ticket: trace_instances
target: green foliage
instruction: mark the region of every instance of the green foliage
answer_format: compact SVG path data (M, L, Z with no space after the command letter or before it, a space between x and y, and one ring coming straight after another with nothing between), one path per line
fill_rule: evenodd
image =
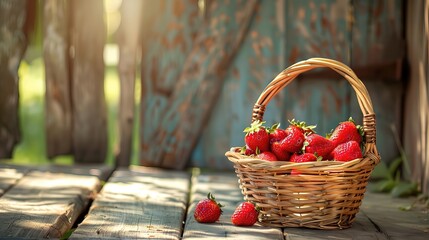
M392 161L388 167L384 162L380 162L374 170L371 176L373 180L379 180L369 186L369 190L373 192L377 192L390 193L394 197L406 197L418 194L418 184L413 182L408 182L404 180L401 180L401 166L406 164L404 162L404 157L400 156Z

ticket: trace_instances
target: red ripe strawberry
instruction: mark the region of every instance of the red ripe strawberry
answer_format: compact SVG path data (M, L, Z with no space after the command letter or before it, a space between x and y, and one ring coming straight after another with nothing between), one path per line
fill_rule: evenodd
M282 148L282 144L281 146L280 142L277 141L271 144L271 152L275 154L275 155L279 161L288 161L290 157L290 153Z
M254 153L256 152L251 149L246 145L247 146L245 146L240 149L240 153L248 156L256 154Z
M318 157L314 154L310 153L306 153L300 154L295 153L290 157L290 161L293 162L298 163L305 162L309 162L314 161L321 160L321 157Z
M310 153L315 154L318 156L320 156L324 159L328 159L331 152L335 147L333 143L328 139L317 134L311 134L307 136L306 135L306 139L304 145L305 150L303 151L306 153Z
M257 159L258 158L269 161L278 161L278 160L275 154L271 152L262 152L257 155Z
M287 152L293 153L294 152L299 152L302 148L304 143L305 137L304 135L298 127L290 125L286 130L287 135L284 139L279 142L282 151Z
M199 201L196 206L194 214L194 217L198 222L203 223L212 223L217 221L222 213L221 207L223 207L222 205L216 202L214 196L210 193L208 193L207 198Z
M314 129L317 127L314 125L307 126L305 121L298 121L294 119L291 120L289 120L290 125L292 125L298 127L304 134L308 134L315 133Z
M242 202L236 209L232 215L231 218L232 223L237 226L251 226L255 224L258 219L259 212L251 202Z
M269 150L269 135L267 131L263 126L264 122L256 121L251 124L251 126L244 129L244 132L246 132L245 139L244 139L246 144L251 150L256 151L258 148L260 152L270 151Z
M334 144L334 146L338 146L340 144L345 143L349 141L355 141L359 143L359 145L362 141L363 131L361 127L355 125L355 124L351 117L348 121L342 122L337 126L333 132L330 137L330 139Z
M287 136L287 134L285 130L279 128L281 124L277 123L272 126L272 127L267 129L269 134L269 139L270 144L274 144L272 143L279 141L283 139Z
M350 161L358 158L362 158L362 151L361 151L359 143L355 141L349 141L347 142L339 145L332 151L331 155L335 161Z

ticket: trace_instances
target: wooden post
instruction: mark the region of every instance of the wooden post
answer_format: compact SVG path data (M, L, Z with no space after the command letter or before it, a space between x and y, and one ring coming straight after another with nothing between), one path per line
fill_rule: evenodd
M404 118L404 134L403 138L404 146L411 172L409 178L414 181L419 183L424 194L429 194L429 65L429 0L421 0L419 1L407 1L406 35L410 73L406 95Z
M71 90L72 88L73 130L73 134L72 138L75 157L75 161L80 163L97 162L104 162L106 156L107 146L107 127L106 106L104 90L104 69L103 52L106 36L104 20L103 0L76 0L70 2L72 8L71 27L70 33L71 39L73 64Z
M142 1L138 0L125 0L122 2L121 13L121 23L118 30L119 58L118 69L120 81L120 92L119 115L119 142L120 140L119 151L116 157L116 165L121 166L128 166L130 163L132 149L132 145L134 120L135 96L136 66L137 51L139 43L140 31L140 20Z
M26 8L32 1L22 0L17 1L7 0L0 2L0 80L0 159L7 158L11 158L15 146L20 140L20 134L18 109L19 103L19 82L18 69L22 58L25 52L27 45L26 23L29 23L27 18L30 8Z
M45 65L46 90L45 99L45 118L46 140L47 156L51 158L57 155L71 153L72 149L72 114L71 91L69 48L69 21L67 2L63 0L45 0L43 3L43 37L43 53Z

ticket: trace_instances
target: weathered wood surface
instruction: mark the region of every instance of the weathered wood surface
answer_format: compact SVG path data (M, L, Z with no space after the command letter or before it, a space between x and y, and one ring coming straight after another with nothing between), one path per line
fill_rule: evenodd
M218 100L213 106L210 118L205 124L191 159L192 166L222 169L231 169L232 165L224 156L225 151L232 146L240 146L244 145L242 130L250 124L253 106L265 86L285 67L284 52L286 44L284 15L285 1L260 1L253 17L248 34L244 39L242 45L230 65L222 87ZM286 118L281 110L284 103L284 92L272 100L266 110L264 118L268 125L278 122L285 122ZM228 16L234 17L233 14L228 13Z
M18 110L19 101L18 86L19 79L18 72L19 65L27 46L27 36L25 30L26 19L28 14L27 9L28 1L24 0L15 1L9 0L0 2L0 54L0 159L11 158L15 146L20 140L20 132Z
M34 239L43 238L59 238L70 228L87 205L89 201L100 188L100 182L98 178L93 176L81 176L68 174L33 171L25 176L12 188L3 195L0 199L0 230L2 237L9 238L30 238Z
M392 126L397 129L397 134L401 134L402 119L404 83L402 80L402 72L405 50L405 44L403 35L404 29L404 5L402 0L379 1L366 0L362 1L354 1L353 8L353 23L351 45L351 61L350 65L352 69L358 68L367 69L376 66L381 74L374 72L371 74L366 74L364 69L362 75L358 75L365 84L371 96L377 120L377 148L386 163L390 162L396 158L399 154L399 150L396 143ZM355 119L362 119L362 114L353 92L351 99L350 106L350 115Z
M251 227L238 227L233 225L230 219L236 207L243 201L243 197L238 186L237 176L230 174L203 174L193 179L192 184L192 194L184 231L183 239L268 239L283 239L282 229L278 228L271 228L263 227L258 224ZM199 200L206 198L208 191L215 195L216 200L224 206L222 209L223 213L220 218L219 221L213 224L199 224L194 218L195 207Z
M350 64L349 54L350 48L348 18L348 14L351 7L348 1L337 0L335 1L309 1L291 0L286 3L285 15L286 29L286 63L285 68L299 61L314 57L324 57L334 59L342 62L346 64ZM328 132L336 126L338 122L346 120L349 116L348 109L350 101L356 101L356 98L350 100L350 94L351 88L346 80L339 75L332 77L317 76L310 79L299 77L284 89L285 95L284 111L287 119L291 119L295 118L313 125L317 125L317 132L323 135ZM316 69L308 73L316 72L321 69Z
M152 129L144 128L143 131L155 131L154 139L149 139L151 145L141 156L142 164L171 168L182 169L186 166L191 154L216 102L222 88L224 78L233 59L247 34L253 16L258 5L258 1L207 1L207 14L209 18L204 20L199 30L192 48L189 53L175 87L168 100L168 107L162 115L161 121ZM152 115L146 109L143 114Z
M367 216L361 211L356 217L356 219L351 228L347 229L339 230L321 230L313 229L291 228L285 228L284 233L285 239L290 240L305 240L328 239L356 239L369 240L384 239L388 239L383 232L379 232Z
M416 204L408 211L401 211L401 207L409 207L417 198L395 199L385 194L366 193L359 213L351 228L342 230L318 230L302 228L275 228L263 227L258 223L251 227L238 227L231 224L230 218L234 210L243 199L238 186L237 178L234 173L207 173L199 174L195 170L191 181L188 173L141 167L117 170L104 186L96 198L86 216L73 232L70 239L140 239L144 238L169 239L280 239L296 240L327 239L429 239L429 219L427 214L428 208L421 203ZM100 186L101 173L94 172L95 167L55 167L48 171L31 170L23 176L18 173L26 168L16 167L17 171L7 175L0 175L0 187L4 179L12 184L19 178L21 179L0 198L0 239L45 238L59 238L70 229L78 216L85 213L85 206ZM205 198L208 192L212 192L218 201L224 205L222 217L215 224L201 224L196 222L193 216L196 203ZM0 173L8 172L13 166L1 166Z
M140 30L142 7L143 1L139 0L127 0L122 2L121 11L121 23L119 27L117 35L118 37L117 41L119 46L119 55L118 72L120 80L120 93L119 112L118 116L119 120L119 151L116 157L116 165L124 167L130 165L132 151L133 129L134 125L135 93L136 69L136 60L140 55L137 54L141 35Z
M45 118L46 140L46 153L48 158L63 154L68 154L72 153L72 121L73 119L71 93L71 78L69 28L69 22L70 18L69 14L67 1L47 0L43 2L43 55L45 70L46 91L45 96Z
M159 161L160 156L155 157L155 153L150 154L156 150L163 151L165 147L158 144L154 144L154 140L160 132L156 130L164 117L166 111L170 108L169 99L176 86L189 52L193 46L198 27L201 25L203 19L199 12L198 6L195 1L176 1L161 0L157 1L144 1L142 17L142 33L141 40L142 48L141 71L141 82L142 80L140 111L140 145L139 158L142 164L149 166L154 165Z
M421 183L422 190L425 194L429 194L429 113L429 35L427 25L425 30L424 15L429 16L427 1L426 2L426 11L424 5L424 1L407 1L406 23L407 55L409 62L410 72L404 105L404 121L403 140L404 146L410 166L411 172L407 173L408 177L414 181Z
M88 216L78 227L73 233L70 239L85 239L89 238L106 239L147 239L151 238L158 239L180 239L182 232L182 223L184 220L188 197L190 176L183 172L176 172L141 167L130 170L117 170L94 202L91 208Z
M104 9L102 0L94 0L90 1L82 0L71 1L71 28L70 32L72 49L72 80L71 85L73 113L73 121L72 125L73 132L72 137L75 162L80 163L104 163L107 152L107 114L104 90L104 67L103 52L106 36L105 24L103 19Z
M393 198L385 194L367 194L363 203L361 209L365 214L384 235L389 239L399 240L402 239L412 239L418 240L429 239L429 223L428 206L424 206L422 203L418 204L416 198L403 199ZM408 211L401 210L401 208L409 208L413 203L417 203L414 208Z
M18 169L10 167L4 166L0 166L0 197L8 190L20 180L28 171L29 170L23 169Z

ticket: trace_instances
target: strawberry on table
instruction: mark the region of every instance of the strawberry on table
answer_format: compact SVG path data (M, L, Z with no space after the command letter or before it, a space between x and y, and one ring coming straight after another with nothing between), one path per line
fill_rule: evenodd
M234 225L239 226L251 226L255 224L257 222L259 213L255 206L255 205L250 202L243 202L238 206L234 212L231 217L231 221Z
M360 148L360 144L358 142L354 141L348 141L348 142L340 144L332 151L331 156L332 156L334 160L339 161L344 161L344 162L353 160L358 158L362 158L362 152Z
M322 157L324 159L328 159L332 150L336 147L335 146L332 142L332 141L320 135L314 133L307 136L306 137L304 145L304 152L306 153L310 153L315 154Z
M269 150L269 135L267 131L263 125L266 122L262 122L258 120L258 121L253 122L250 127L245 128L244 131L246 134L244 139L246 144L251 150L256 151L258 148L260 152L270 151Z
M219 203L217 203L214 197L211 193L208 193L207 198L199 201L196 206L194 214L194 217L198 222L203 223L213 223L217 221L222 213L221 207L224 207Z
M359 143L359 145L362 141L363 131L361 127L356 125L351 117L349 120L340 123L331 134L330 139L333 143L335 147L343 143L345 143L349 141L355 141Z
M275 154L271 152L261 152L263 153L259 153L256 157L264 160L271 161L278 161L278 160Z

